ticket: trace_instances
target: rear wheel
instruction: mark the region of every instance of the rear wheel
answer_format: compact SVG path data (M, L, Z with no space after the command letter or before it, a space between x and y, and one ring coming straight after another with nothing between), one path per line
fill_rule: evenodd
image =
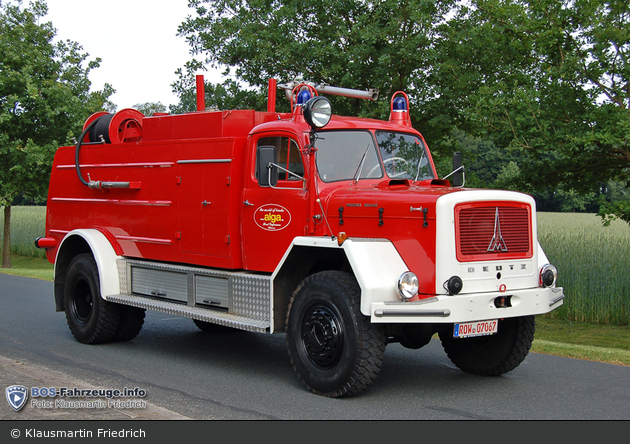
M458 368L468 373L485 376L497 376L515 369L526 357L533 341L535 329L535 316L526 316L525 317L507 318L499 321L497 333L492 335L469 338L453 338L452 329L439 331L439 335L444 349L451 360Z
M287 340L289 356L295 370L300 378L311 391L324 396L333 397L345 397L355 395L363 391L374 381L380 372L387 340L384 328L370 323L369 318L360 313L360 289L354 277L346 273L333 271L326 271L309 276L296 288L289 305L287 319Z
M135 338L141 332L145 317L145 309L129 306L120 306L121 314L119 327L113 339L115 341L129 341Z
M107 342L113 339L118 330L121 316L121 309L119 305L107 302L101 297L99 279L97 266L92 255L88 253L84 253L73 258L69 265L64 286L64 296L66 319L72 333L77 340L82 343L91 344Z

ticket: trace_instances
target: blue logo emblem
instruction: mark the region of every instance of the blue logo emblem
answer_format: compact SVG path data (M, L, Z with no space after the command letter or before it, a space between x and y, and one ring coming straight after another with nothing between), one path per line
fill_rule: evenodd
M28 391L26 387L18 385L14 385L6 388L6 397L9 404L15 411L19 411L26 403L28 396Z

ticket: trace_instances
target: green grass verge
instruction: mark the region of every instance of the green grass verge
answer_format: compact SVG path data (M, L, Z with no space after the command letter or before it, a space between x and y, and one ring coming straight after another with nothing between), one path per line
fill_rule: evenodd
M546 315L538 315L536 321L536 328L535 337L531 350L533 352L622 365L630 365L630 326L620 326L605 324L596 324L556 319Z
M603 325L557 319L546 315L538 315L536 321L536 329L535 338L531 350L533 352L608 363L620 365L630 365L630 326ZM53 265L45 259L19 256L12 256L12 269L4 269L0 268L0 272L15 275L51 281L53 280Z
M0 273L15 275L51 281L53 281L54 276L53 272L55 267L47 259L41 258L12 255L11 258L11 262L12 268L0 268Z

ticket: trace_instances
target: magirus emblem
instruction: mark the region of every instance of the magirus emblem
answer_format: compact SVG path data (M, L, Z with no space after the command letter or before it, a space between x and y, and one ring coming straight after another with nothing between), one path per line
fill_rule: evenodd
M499 214L498 206L496 207L495 218L494 230L494 234L491 240L487 250L489 252L497 251L499 250L504 252L508 251L507 245L506 245L501 233Z

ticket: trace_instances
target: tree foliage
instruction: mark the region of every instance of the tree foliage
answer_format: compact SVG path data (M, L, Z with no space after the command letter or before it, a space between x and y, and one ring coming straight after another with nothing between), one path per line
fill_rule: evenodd
M163 113L167 112L167 106L159 102L143 102L145 103L140 103L133 105L132 109L135 109L140 112L145 116L151 116L156 113Z
M100 110L114 90L107 84L102 91L90 92L89 72L99 66L100 59L89 61L80 44L70 41L53 42L56 31L50 22L40 23L47 12L47 5L41 1L34 1L27 9L20 5L0 4L0 205L9 208L18 194L33 198L40 198L45 195L48 183L52 158L57 147L81 132L82 124L91 113ZM8 233L6 225L3 251L5 258L9 254Z

